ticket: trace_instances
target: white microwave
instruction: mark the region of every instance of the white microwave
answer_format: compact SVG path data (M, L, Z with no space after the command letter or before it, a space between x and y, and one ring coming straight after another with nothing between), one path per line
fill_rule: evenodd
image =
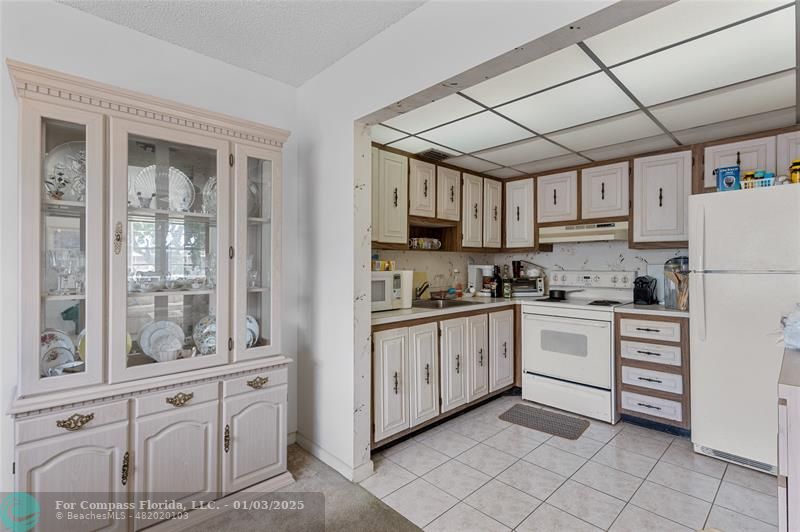
M371 308L372 312L398 309L411 308L412 304L413 278L413 271L408 270L404 271L378 271L372 272L371 296L372 306Z

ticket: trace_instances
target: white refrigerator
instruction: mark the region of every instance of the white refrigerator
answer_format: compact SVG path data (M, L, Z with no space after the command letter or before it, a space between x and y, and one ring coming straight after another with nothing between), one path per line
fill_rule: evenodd
M696 451L774 473L777 462L777 384L783 349L780 320L800 302L800 185L787 185L768 188L694 195L689 198L690 321L691 434Z

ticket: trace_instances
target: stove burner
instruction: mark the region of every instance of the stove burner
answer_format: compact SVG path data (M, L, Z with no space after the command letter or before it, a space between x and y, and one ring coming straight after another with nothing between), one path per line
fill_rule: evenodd
M616 305L621 303L619 301L609 300L595 300L590 302L589 301L588 305L597 306L611 306Z

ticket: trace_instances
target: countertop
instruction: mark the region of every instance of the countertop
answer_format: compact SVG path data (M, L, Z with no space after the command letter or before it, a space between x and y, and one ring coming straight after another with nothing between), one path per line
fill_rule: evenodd
M510 298L512 299L501 298L471 297L473 298L463 298L464 301L476 302L469 305L461 305L449 308L439 309L415 308L376 312L372 313L371 323L373 326L416 319L427 318L474 311L478 311L528 302L531 302L532 298Z
M685 318L689 318L689 312L666 308L663 304L649 305L639 305L632 303L615 307L615 312L636 313L659 316Z
M783 356L781 368L779 376L779 386L783 386L800 387L800 350L785 348Z

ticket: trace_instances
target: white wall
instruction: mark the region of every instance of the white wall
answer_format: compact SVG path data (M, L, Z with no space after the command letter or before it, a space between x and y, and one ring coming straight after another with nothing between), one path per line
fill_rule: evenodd
M0 50L3 62L0 84L0 111L2 115L2 141L0 145L0 292L0 408L5 411L10 400L17 373L19 295L15 281L18 277L18 241L17 105L5 64L6 57L152 95L294 131L296 127L296 90L292 87L133 31L63 5L50 2L0 2ZM287 355L296 357L298 305L296 288L299 282L297 267L297 136L293 134L284 149L284 272L283 345ZM8 416L0 415L0 491L11 491L10 425ZM296 364L290 367L289 432L296 428ZM28 355L36 360L38 353Z
M363 287L369 271L370 237L363 211L369 209L369 180L356 175L356 158L360 168L369 168L362 159L369 156L369 140L353 127L356 120L613 3L609 1L509 2L448 2L431 0L309 81L298 90L300 204L304 214L301 218L302 309L304 314L300 321L298 441L347 476L359 478L369 466L369 382L370 376L369 357L363 351L370 348L369 301Z

